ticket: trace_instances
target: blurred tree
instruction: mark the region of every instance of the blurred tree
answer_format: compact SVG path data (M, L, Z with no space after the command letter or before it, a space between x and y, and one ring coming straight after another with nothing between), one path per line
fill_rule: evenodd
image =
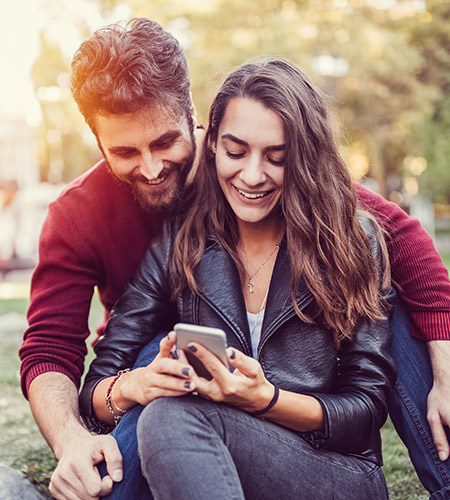
M333 94L342 120L348 145L364 143L371 175L377 180L380 191L384 194L397 187L388 185L389 177L397 172L414 139L408 132L420 113L422 103L427 93L425 85L415 77L423 63L418 50L409 43L407 27L414 12L405 14L394 9L377 10L362 0L263 0L242 2L238 0L212 0L206 3L198 0L159 0L149 3L144 0L130 0L133 15L155 18L184 41L191 68L193 93L198 110L205 121L212 94L212 85L232 67L257 56L270 55L286 57L303 67L327 93ZM319 74L315 63L320 56L344 63L343 71L334 72L325 66ZM106 5L111 6L111 0L101 0Z
M419 138L420 152L427 161L427 168L419 179L422 186L436 202L445 203L450 203L450 142L449 138L450 122L450 3L437 0L429 0L427 4L427 15L422 17L420 22L413 26L411 32L412 44L423 53L423 63L417 78L435 92L428 105L423 111L421 119L415 128L415 134Z
M41 33L39 54L32 68L32 77L37 96L41 107L43 119L39 131L40 148L41 154L40 160L41 178L55 183L66 182L74 178L91 165L93 158L92 150L86 147L82 137L83 121L72 99L69 87L68 72L69 61L65 58L58 44L49 40L44 33Z
M450 145L446 137L450 118L448 90L450 61L448 23L450 3L430 0L425 11L418 2L411 0L393 0L387 8L375 0L225 0L128 0L126 4L134 17L145 16L156 20L177 36L185 48L190 65L193 95L201 121L206 122L208 108L218 84L231 68L251 58L270 55L286 57L305 69L330 97L342 125L344 144L343 151L351 169L360 176L367 173L376 179L380 191L385 195L400 188L404 159L412 155L426 157L429 167L423 175L423 183L436 199L450 199L450 180L446 171ZM45 81L37 87L58 85L58 74L67 72L68 63L45 41L36 69ZM63 145L66 170L69 178L76 170L75 164L84 168L86 162L76 145L83 143L73 130ZM103 15L109 17L123 4L123 0L96 0ZM80 120L79 115L65 112L62 120ZM73 156L67 158L68 141L72 144ZM54 75L49 67L56 68Z

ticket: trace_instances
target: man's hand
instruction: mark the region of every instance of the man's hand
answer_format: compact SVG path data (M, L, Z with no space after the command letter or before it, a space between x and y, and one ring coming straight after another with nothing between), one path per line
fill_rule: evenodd
M84 437L74 439L64 448L57 467L52 475L49 489L54 498L58 500L87 500L96 499L110 493L114 482L122 481L122 458L115 439L109 435L91 435L87 433ZM108 473L102 480L96 466L105 459Z
M441 460L444 461L448 459L450 455L450 446L443 426L450 426L450 341L430 341L428 344L433 371L434 379L433 387L428 396L428 407L427 418L432 432L433 440Z

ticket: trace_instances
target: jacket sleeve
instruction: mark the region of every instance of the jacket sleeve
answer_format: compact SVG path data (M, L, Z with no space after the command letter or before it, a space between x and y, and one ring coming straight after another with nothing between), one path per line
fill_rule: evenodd
M125 292L112 309L103 340L99 340L94 347L96 357L91 364L83 385L79 398L81 415L89 427L96 428L98 423L92 404L93 393L97 384L104 378L115 375L121 370L131 368L140 350L158 334L162 331L168 332L176 322L178 316L175 304L171 299L169 281L168 265L170 244L170 239L167 228L160 237L154 240L145 255L138 270L128 285Z
M379 436L379 432L387 417L387 397L395 382L396 373L393 360L390 353L391 335L390 322L388 318L374 322L363 318L358 326L354 340L343 345L340 351L340 368L333 394L312 394L320 403L323 409L325 423L323 431L315 431L302 435L314 446L342 453L362 453L369 448L375 437ZM380 291L388 310L395 304L396 293L392 286ZM373 233L369 232L369 236L380 270L382 266L378 243ZM386 309L385 315L390 316Z
M405 213L400 207L378 195L358 186L357 191L361 205L375 216L386 232L386 241L390 257L392 279L397 286L399 296L403 302L411 320L411 335L424 340L450 340L450 282L447 270L434 246L432 239L425 231L418 220Z
M310 438L322 448L343 453L361 453L369 447L374 436L378 434L387 417L387 397L395 381L395 370L393 361L390 355L390 342L391 338L389 320L373 323L364 321L358 330L356 340L341 350L340 357L340 371L334 394L312 394L320 403L324 411L325 427L324 432L313 432ZM395 297L395 291L391 288L386 291L385 298L391 300Z
M60 372L70 378L77 387L79 386L87 350L85 341L89 334L88 320L91 301L95 285L99 280L95 256L82 232L81 228L71 219L69 211L59 200L50 205L48 215L42 229L39 244L39 261L33 275L31 286L31 300L28 312L29 327L24 334L24 341L19 352L21 363L21 386L23 394L27 397L28 388L35 377L46 372Z

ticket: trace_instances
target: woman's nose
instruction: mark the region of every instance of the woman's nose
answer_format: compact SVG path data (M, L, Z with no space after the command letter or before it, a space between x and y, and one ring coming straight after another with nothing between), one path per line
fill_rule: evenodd
M247 163L243 167L240 173L240 178L248 187L255 186L265 183L266 177L263 161L262 163L260 157L255 155L254 157L250 157Z

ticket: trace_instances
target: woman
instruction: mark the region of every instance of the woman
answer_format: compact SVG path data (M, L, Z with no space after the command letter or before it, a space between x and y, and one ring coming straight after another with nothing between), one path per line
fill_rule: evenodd
M389 353L389 329L385 311L393 295L383 260L384 251L373 222L358 212L350 178L334 144L322 97L297 67L286 61L273 60L243 65L227 78L213 103L200 167L194 188L180 211L180 218L151 246L128 290L113 310L105 340L99 344L81 395L81 406L87 416L111 425L136 403L147 405L139 420L138 437L142 469L155 498L311 498L388 498L381 468L380 429L386 418L386 397L395 376ZM227 333L229 364L236 369L232 373L199 343L188 346L214 376L210 382L197 376L183 354L177 355L173 331L162 340L159 355L149 366L124 373L132 364L138 352L159 330L168 330L178 321L221 328Z

